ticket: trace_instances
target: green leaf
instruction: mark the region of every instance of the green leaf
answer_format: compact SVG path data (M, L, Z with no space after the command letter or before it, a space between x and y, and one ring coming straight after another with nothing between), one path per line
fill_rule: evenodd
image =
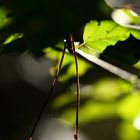
M0 7L0 29L7 25L8 25L14 20L11 18L7 17L8 11L6 8L2 7Z
M103 21L100 23L96 21L90 21L85 27L83 36L84 44L102 53L104 49L108 46L113 45L115 45L117 41L123 41L127 39L130 35L131 33L135 38L140 39L140 31L132 29L130 29L120 26L114 22L109 20L107 21Z
M3 44L4 44L4 45L16 40L23 37L23 33L13 33L15 34L11 34L6 40Z

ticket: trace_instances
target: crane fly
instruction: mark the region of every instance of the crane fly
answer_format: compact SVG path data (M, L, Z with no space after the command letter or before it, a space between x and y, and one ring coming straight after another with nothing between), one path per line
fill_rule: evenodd
M78 140L78 130L79 122L78 124L79 116L80 98L80 85L79 78L78 65L77 54L81 55L83 57L90 62L97 65L106 70L129 82L135 85L139 88L140 88L140 80L137 75L133 74L132 73L122 69L109 63L105 61L100 59L99 57L99 53L94 51L94 54L96 54L96 56L93 55L93 50L84 44L84 43L77 46L75 46L73 36L71 35L69 35L65 41L64 39L64 47L59 65L55 75L54 81L53 82L49 93L45 100L45 101L37 118L34 125L30 135L29 140L33 140L33 136L36 128L46 107L50 98L53 93L54 89L58 79L58 76L60 72L64 58L66 50L67 49L71 55L72 54L74 57L75 62L76 80L76 88L77 92L76 97L76 118L74 136L74 140ZM83 49L84 47L84 51Z
M74 140L78 140L78 130L79 122L78 124L79 114L80 98L80 85L79 80L78 65L77 55L75 49L74 40L72 35L69 35L65 41L64 39L64 47L61 58L58 68L56 72L55 77L53 82L49 93L45 100L45 101L37 118L34 125L32 130L30 136L29 140L33 140L33 136L36 128L46 107L48 104L48 102L50 98L53 93L54 89L58 79L58 76L60 72L62 65L64 57L66 50L67 48L69 52L69 53L73 55L74 57L75 63L76 79L76 88L77 92L76 97L76 118L75 127L74 136Z

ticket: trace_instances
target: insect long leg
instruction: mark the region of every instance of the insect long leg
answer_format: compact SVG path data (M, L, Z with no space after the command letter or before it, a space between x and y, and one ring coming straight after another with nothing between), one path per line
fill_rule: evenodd
M77 140L78 140L78 136L79 122L79 114L80 100L80 84L79 79L78 64L77 55L75 49L74 41L72 36L70 36L72 51L73 49L73 53L75 61L76 72L76 76L77 82L76 81L77 85L76 83L77 92L76 105L76 121L75 128L74 139Z
M138 76L129 72L127 72L127 71L120 68L111 64L100 59L95 56L92 55L84 52L78 49L76 49L76 53L77 53L88 60L89 61L107 70L123 79L124 79L135 85L139 88L140 88L140 80Z
M53 82L49 93L45 100L40 112L39 113L39 114L36 120L32 130L30 136L29 140L32 140L33 139L33 135L38 124L44 112L44 111L48 104L49 100L53 93L55 86L57 82L58 76L60 72L61 67L63 62L64 57L67 46L68 45L64 42L65 43L61 58L59 66L56 72L55 77Z

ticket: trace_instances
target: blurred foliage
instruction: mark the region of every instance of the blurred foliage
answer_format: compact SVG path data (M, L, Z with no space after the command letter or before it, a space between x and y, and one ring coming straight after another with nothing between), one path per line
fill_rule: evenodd
M61 73L59 77L59 81L65 81L73 77L75 77L75 72L76 74L75 69L76 69L75 66L74 56L68 53L68 50L65 54L63 62L63 67L62 65ZM62 48L63 50L64 44L61 40L61 42L59 42L56 46L57 49L61 49L58 51L57 51L53 49L51 48L53 47L49 47L45 49L44 50L44 51L47 57L48 57L56 61L56 65L55 66L51 71L51 72L54 76L55 73L54 73L57 68L58 68L59 62L58 60L61 58L62 52L63 51L60 51ZM90 64L85 61L83 61L83 60L79 58L78 61L79 72L79 76L82 76L91 66Z
M0 7L0 29L1 29L6 26L7 26L12 23L13 19L12 21L12 18L7 17L8 11L6 8L2 7Z
M13 53L28 51L37 56L45 55L57 63L51 71L53 75L58 66L58 59L60 59L64 44L62 40L66 38L69 33L73 34L75 40L88 46L109 58L114 59L124 64L129 65L136 64L133 66L140 69L140 64L138 63L140 54L139 44L140 36L140 31L122 27L110 20L110 15L111 9L105 4L103 0L88 0L84 1L78 0L71 0L70 2L54 0L25 0L21 1L15 0L2 0L0 3L0 54ZM116 117L119 119L119 123L117 131L119 140L139 140L140 136L133 124L135 120L140 114L140 101L139 90L137 91L134 86L127 82L117 78L109 78L99 77L95 79L97 73L93 73L88 77L91 81L86 85L82 85L81 92L80 120L80 125L84 125L93 121L98 121ZM75 88L73 85L69 85L63 92L54 99L51 105L55 111L62 109L60 116L61 117L73 124L75 123ZM58 81L64 84L75 76L75 65L73 56L68 51L65 55L63 67ZM78 58L79 66L79 75L83 78L88 72L89 68L94 68L88 62L81 58Z
M133 95L129 95L129 96L121 100L118 106L118 110L117 111L119 116L123 119L129 122L131 122L139 115L140 111L140 98L139 91L136 95L136 93L134 94L133 92Z
M113 118L117 117L119 120L117 127L115 130L118 137L118 140L139 140L140 137L139 132L140 126L140 122L138 122L134 125L135 120L139 117L140 113L140 91L136 89L135 88L134 86L127 82L117 78L102 78L92 84L82 85L81 90L81 104L80 108L79 117L80 126L85 126L86 124L90 124L90 122L95 122L99 121ZM55 99L53 101L51 104L53 110L58 111L56 110L61 110L60 117L61 118L65 120L74 125L75 123L75 97L76 99L75 86L74 88L72 84L66 91L61 94Z
M0 46L2 46L5 41L11 34L16 33L22 33L24 34L23 39L16 43L14 44L19 47L21 46L27 49L31 52L36 55L40 55L42 51L42 49L48 46L52 46L62 39L63 39L70 33L74 35L75 40L82 40L82 36L83 28L88 21L94 18L99 17L102 19L106 17L104 13L100 10L102 5L103 7L107 6L104 1L100 0L96 0L94 1L90 0L84 1L76 0L78 1L72 0L68 3L63 0L59 1L53 0L45 1L47 0L28 0L20 1L20 2L16 0L2 0L0 3L2 13L1 16L1 24L5 23L5 18L12 19L12 22L5 27L0 30L0 34L1 38L0 42ZM14 46L13 48L13 53L14 51ZM23 43L24 41L24 45L22 45ZM7 10L2 10L5 9Z
M6 41L2 44L6 45L4 44L9 44L11 42L23 37L23 34L21 33L16 33L11 35L6 39L8 40L4 40Z
M133 87L131 84L126 82L122 80L109 78L104 78L106 79L101 79L95 83L88 85L84 85L81 89L81 99L80 116L80 122L83 124L88 122L91 121L99 119L104 119L107 117L118 114L117 112L117 108L119 107L118 103L120 102L121 97L126 96L127 96L130 94ZM52 107L56 109L60 107L62 107L71 104L75 102L75 88L72 87L68 88L67 91L60 96L55 99L52 104ZM73 108L70 107L70 110L66 110L62 116L68 120L72 123L74 123L75 122L74 117L75 108L71 107ZM87 101L82 103L85 99ZM89 113L84 113L87 112Z
M140 69L140 61L134 65L132 66L138 69Z
M118 135L118 139L121 140L139 140L140 136L139 131L135 131L137 130L133 127L132 123L124 122L120 123L120 125L118 127L118 133L117 131Z

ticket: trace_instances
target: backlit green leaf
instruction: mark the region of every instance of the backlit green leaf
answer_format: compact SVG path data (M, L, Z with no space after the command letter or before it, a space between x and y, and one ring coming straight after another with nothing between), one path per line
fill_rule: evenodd
M7 44L13 41L23 37L23 33L13 33L15 34L11 34L6 40L3 44Z
M108 46L113 45L115 45L117 41L123 41L127 39L130 35L131 33L135 38L140 39L140 31L136 30L130 29L120 26L114 22L112 21L103 21L100 23L96 21L90 21L85 27L83 36L84 44L102 53L104 49Z

